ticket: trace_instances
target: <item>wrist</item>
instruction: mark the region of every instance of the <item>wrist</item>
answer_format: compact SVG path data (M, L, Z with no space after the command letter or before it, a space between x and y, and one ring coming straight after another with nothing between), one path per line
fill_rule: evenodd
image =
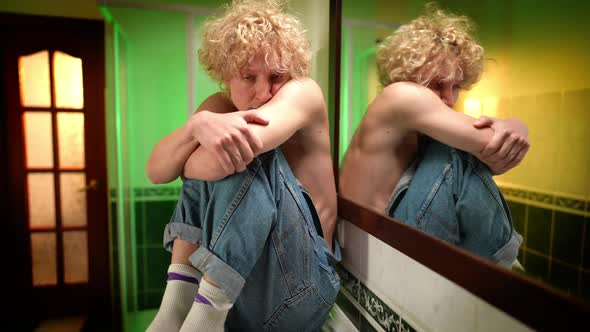
M190 117L184 126L185 128L185 132L186 136L189 140L198 142L198 136L197 136L200 131L202 120L202 113L206 112L207 111L203 111L196 113Z

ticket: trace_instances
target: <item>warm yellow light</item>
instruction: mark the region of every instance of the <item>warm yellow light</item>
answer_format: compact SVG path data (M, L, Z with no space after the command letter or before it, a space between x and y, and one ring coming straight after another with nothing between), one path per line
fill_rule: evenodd
M480 117L482 113L482 109L480 100L476 99L466 99L464 102L464 113L471 116L475 118L479 118Z
M59 51L56 51L53 56L54 72L54 77L56 104L57 108L81 109L84 107L83 88L82 60Z
M484 115L492 117L497 117L498 99L494 97L486 97L485 99L484 97L483 113Z

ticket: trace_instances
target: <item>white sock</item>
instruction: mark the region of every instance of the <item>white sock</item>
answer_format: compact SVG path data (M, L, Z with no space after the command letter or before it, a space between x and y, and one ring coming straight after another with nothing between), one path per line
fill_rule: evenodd
M229 309L234 305L227 298L222 290L214 286L202 278L200 287L190 310L179 332L196 332L194 331L220 332L224 332L224 325Z
M158 313L146 331L149 332L160 332L179 331L180 328L191 307L194 298L199 287L197 277L199 273L194 267L182 264L171 264L168 269L168 279L166 287Z

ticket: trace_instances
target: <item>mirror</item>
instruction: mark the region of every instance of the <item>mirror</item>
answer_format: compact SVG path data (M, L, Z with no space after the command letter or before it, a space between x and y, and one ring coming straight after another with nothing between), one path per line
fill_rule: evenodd
M590 131L586 128L590 122L590 69L587 65L590 52L589 37L585 14L590 8L588 4L570 1L565 5L554 3L495 1L474 2L445 0L438 2L438 7L448 12L468 16L475 25L474 35L485 51L484 70L480 80L470 89L460 92L454 109L475 119L483 115L502 119L517 118L527 125L531 147L521 164L503 174L494 176L492 190L504 197L490 202L495 210L510 211L512 228L524 238L515 254L524 271L510 265L511 269L544 283L559 291L587 301L590 296L590 159L587 149L590 139ZM415 158L406 156L406 163L379 164L359 154L359 149L371 152L378 148L367 133L362 132L363 121L372 121L367 114L368 105L383 91L377 71L376 54L379 44L396 29L424 13L425 1L356 1L344 0L343 4L342 35L339 159L340 166L339 195L383 214L390 208L405 208L393 217L407 224L419 218L423 223L413 222L416 228L435 234L446 236L447 240L477 255L478 245L461 243L467 225L439 218L430 211L420 211L428 194L432 193L433 183L418 185L418 174L424 174L428 158L422 157L415 170L412 184L419 190L395 196L394 189ZM469 209L482 201L474 200L463 207L467 212L461 218L481 227L480 209ZM420 146L428 146L422 156L428 156L433 148L420 139ZM396 152L402 155L407 148L400 143ZM409 220L401 220L405 215L414 217L423 212L427 214ZM406 143L415 146L419 139L415 139ZM504 232L504 244L511 238ZM355 177L363 172L369 176ZM448 196L456 202L459 198Z

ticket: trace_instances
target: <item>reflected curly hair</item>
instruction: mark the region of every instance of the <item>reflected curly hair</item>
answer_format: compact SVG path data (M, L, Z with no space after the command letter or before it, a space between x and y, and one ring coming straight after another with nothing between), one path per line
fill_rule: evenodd
M202 45L198 52L199 62L208 72L212 78L222 83L236 75L251 62L253 58L262 51L267 65L279 74L288 74L294 79L309 76L311 55L310 43L306 36L306 32L298 18L286 13L286 2L282 0L235 0L224 7L224 13L220 16L211 18L203 24Z
M402 81L408 81L427 86L434 78L439 79L443 82L458 80L461 88L468 89L480 79L483 70L484 56L484 50L470 34L473 29L473 24L467 16L459 16L444 12L431 3L426 6L426 14L415 19L408 24L402 26L392 34L379 46L376 55L380 81L383 86Z

